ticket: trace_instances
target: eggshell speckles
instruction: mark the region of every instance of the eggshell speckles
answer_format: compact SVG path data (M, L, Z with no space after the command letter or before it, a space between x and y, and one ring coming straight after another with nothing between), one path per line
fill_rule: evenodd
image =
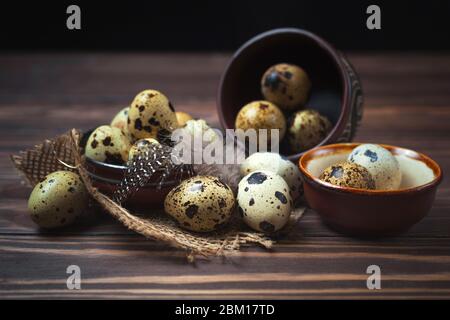
M315 110L308 109L308 110L299 111L290 117L288 123L288 132L287 134L290 147L295 152L301 152L316 146L325 138L332 128L331 122L325 117L321 115Z
M279 129L279 137L280 141L284 137L286 130L286 121L284 115L278 107L272 103L267 101L254 101L241 108L235 120L235 128L244 130L253 129L257 130L262 129L268 129L267 136L268 141L271 141L270 129Z
M348 162L343 162L331 166L325 169L319 178L324 181L338 186L349 187L363 189L367 189L371 190L375 189L375 184L374 180L368 170L362 166L354 163Z
M131 146L129 140L121 130L117 128L105 125L99 127L92 132L87 142L85 150L85 155L91 159L112 164L124 164L128 159L128 154Z
M79 176L75 173L68 171L56 171L46 176L46 178L35 186L28 200L28 207L32 220L41 227L46 228L53 228L66 226L74 222L76 218L82 214L87 207L88 201L88 194Z
M307 100L311 86L311 83L307 74L303 69L295 65L282 63L271 67L263 74L261 82L262 93L266 100L273 102L283 110L290 111L297 109L305 104Z
M256 152L244 160L240 166L241 177L254 171L263 170L270 171L279 175L286 181L289 186L291 198L295 201L302 193L302 183L301 174L297 166L290 161L281 157L278 153L268 152Z
M212 176L196 176L183 181L179 186L171 190L165 199L164 207L167 214L171 216L184 228L192 231L201 232L207 232L215 230L228 221L232 214L235 202L233 193L229 187L217 178Z
M272 233L281 229L288 221L293 205L291 197L289 194L289 187L283 178L273 172L260 170L261 171L255 171L247 175L239 182L237 199L239 212L244 222L252 228L258 231L266 233Z
M160 92L155 90L145 90L137 95L131 104L128 116L128 131L133 139L152 138L157 138L161 135L169 135L171 132L179 127L175 112L168 98Z
M286 181L290 188L290 193L291 197L295 202L303 193L303 183L300 170L296 165L287 159L283 159L280 167L277 173Z
M371 144L363 144L353 149L348 158L348 162L356 163L366 168L371 174L375 182L376 189L381 190L391 190L398 189L401 183L402 177L399 164L396 158L387 150L379 145Z

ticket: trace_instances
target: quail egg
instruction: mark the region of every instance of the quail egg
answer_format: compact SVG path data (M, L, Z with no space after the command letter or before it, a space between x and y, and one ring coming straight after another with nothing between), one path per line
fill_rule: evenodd
M287 183L290 188L290 194L293 201L296 201L303 193L303 183L300 170L294 163L284 158L280 166L278 173Z
M347 162L343 162L341 163L335 164L328 167L323 171L319 178L324 181L338 186L349 187L362 189L366 189L370 190L375 189L375 182L372 176L367 169L362 166L355 163Z
M188 120L193 120L192 116L185 112L180 111L176 111L178 112L175 112L176 116L179 126L180 127L184 127Z
M270 67L263 75L261 82L262 93L265 99L274 103L282 109L286 111L291 111L297 109L305 104L307 100L311 86L310 80L306 72L301 68L295 65L283 63Z
M281 229L288 222L293 205L291 197L289 193L289 187L285 180L280 176L270 171L258 170L247 175L239 182L237 199L239 212L244 221L247 225L255 230L266 233L272 233Z
M332 123L325 117L314 110L308 109L307 110L299 111L292 115L289 119L287 137L288 135L288 142L293 152L301 152L311 148L317 145L325 138L332 128Z
M240 166L240 172L242 177L254 171L261 170L271 171L272 172L277 173L280 168L282 159L278 153L270 152L255 152L248 157L242 162Z
M246 175L254 171L261 170L270 171L279 175L286 181L289 186L291 198L295 201L302 193L302 180L300 171L296 165L290 161L281 157L278 153L268 152L256 152L243 161L240 166L240 172L242 176Z
M112 121L111 120L110 126L113 127L119 128L121 130L126 134L127 134L128 130L127 124L128 118L129 107L126 107L124 108L116 114Z
M85 149L85 155L91 159L112 164L124 164L128 159L128 155L131 145L128 139L120 129L106 125L103 125L94 130L89 137Z
M134 143L131 147L129 151L128 160L131 160L140 152L147 150L148 148L151 144L155 144L159 145L159 142L155 139L151 138L147 138L145 139L141 139Z
M253 129L257 130L262 129L268 129L267 138L268 142L271 142L271 133L270 129L279 129L279 137L280 141L284 137L286 130L286 120L280 109L273 103L266 101L254 101L241 108L235 120L235 128L244 130Z
M160 92L155 90L145 90L137 95L131 104L128 116L128 131L133 139L152 138L159 138L160 135L167 136L175 129L179 126L173 107L167 97Z
M74 222L85 210L88 204L88 194L78 174L68 171L56 171L46 176L44 180L37 184L34 188L28 200L28 207L32 220L39 226L43 228L53 228L66 226Z
M227 222L230 218L234 209L235 199L232 191L229 186L221 182L219 178L211 176L196 176L183 181L179 186L171 190L165 198L164 206L166 213L173 217L183 228L193 231L200 232L207 232L215 230Z
M378 145L372 144L362 144L354 149L348 157L348 161L358 164L366 168L371 174L375 181L376 189L383 190L389 190L398 189L401 183L402 176L399 164L396 158L386 149Z

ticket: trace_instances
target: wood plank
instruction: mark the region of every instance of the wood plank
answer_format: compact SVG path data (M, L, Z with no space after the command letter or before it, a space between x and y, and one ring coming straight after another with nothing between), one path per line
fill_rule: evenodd
M87 129L109 122L113 114L127 104L139 90L150 87L156 87L167 93L177 108L205 119L214 126L218 125L215 103L217 84L230 54L110 54L102 53L46 54L0 54L0 228L0 298L182 298L291 298L367 299L392 298L450 298L450 181L444 178L430 214L407 233L399 237L377 240L361 240L344 237L324 227L316 213L309 209L292 234L280 240L271 251L250 247L228 259L198 260L194 266L186 262L185 253L145 239L127 230L114 220L99 212L80 225L56 231L38 230L28 217L26 202L30 190L22 185L8 158L9 154L26 148L63 132L72 127ZM450 83L450 54L349 54L363 82L366 103L364 119L355 139L359 141L399 145L426 153L439 162L445 173L450 169ZM77 263L82 269L82 290L74 292L66 289L66 266ZM371 263L382 267L382 291L369 291L366 287L366 269Z
M65 106L75 104L115 105L120 106L128 103L134 94L150 86L157 87L168 94L176 105L188 101L215 100L217 84L229 58L228 54L209 55L205 54L129 54L81 53L78 54L2 54L0 66L3 71L0 75L0 99L5 103L38 104L54 103ZM434 106L448 105L450 93L447 89L450 71L448 54L394 54L365 55L349 54L349 58L360 75L365 89L366 102L371 105L383 105L390 104L407 107L411 105Z
M431 107L427 109L427 114L423 115L423 108L413 106L398 124L394 122L402 115L394 106L384 106L380 107L370 107L366 110L364 123L361 127L356 137L357 141L390 143L407 147L426 153L440 163L445 172L450 166L449 148L450 139L446 132L450 123L450 108L444 109L437 107ZM61 129L50 128L49 132L36 128L33 143L30 139L31 132L27 130L20 132L5 133L0 140L0 150L7 150L0 153L5 156L0 158L0 168L6 168L2 172L3 178L0 182L0 195L6 198L22 200L16 205L5 204L6 207L0 206L2 212L0 230L4 232L26 232L37 233L36 228L28 219L25 200L28 196L29 190L19 184L19 179L12 167L7 156L12 152L27 148L45 138L65 131L67 127L63 120L69 118L73 126L86 126L84 118L76 115L80 114L80 106L59 114L56 107L52 108L52 119L47 120L57 123L63 123ZM409 232L406 236L447 236L450 229L450 218L448 214L450 199L450 182L445 179L440 187L434 207L429 216ZM317 215L313 214L305 217L299 227L299 231L307 235L333 235L334 233L323 227ZM22 117L16 113L12 107L7 107L0 110L0 114L4 114L11 127L19 127ZM89 232L122 233L120 226L111 222L104 225L100 221L101 228L89 228ZM94 112L89 115L89 121L93 124L109 122L108 115L114 112ZM199 111L191 105L185 105L183 109ZM385 131L384 125L391 127L397 126L395 130ZM425 133L418 136L414 133L418 129ZM431 132L427 133L426 128L434 128ZM430 134L433 134L433 139L430 143ZM5 115L16 115L11 117Z
M104 235L115 234L119 235L132 233L117 222L109 217L106 213L92 213L93 216L80 222L77 226L68 227L61 230L44 230L37 228L35 224L29 218L25 199L13 199L0 203L0 234L27 234L40 235L65 234ZM398 237L408 238L426 238L433 237L446 238L450 239L449 231L450 221L450 217L448 213L450 208L449 204L441 202L434 205L428 216L406 233ZM308 210L305 215L297 225L293 234L298 234L297 240L302 242L305 237L316 237L320 236L337 237L340 235L323 225L317 213L312 210ZM26 189L21 192L26 196L28 196Z
M164 296L175 298L191 298L195 296L206 298L239 298L251 296L259 298L290 298L303 295L314 296L331 295L339 297L356 296L372 298L393 295L406 297L429 296L450 297L450 258L448 254L450 244L447 239L424 239L420 240L400 239L393 242L355 242L348 239L332 239L316 238L279 245L272 251L253 248L248 248L232 257L224 263L221 259L199 260L194 266L188 265L182 253L136 236L121 238L107 236L71 237L0 236L0 251L3 257L0 273L0 298L10 298L15 296L48 297L94 296L125 295L140 298L160 298ZM75 293L65 289L66 267L72 264L80 265L82 275L82 290ZM366 286L366 267L372 264L378 264L382 270L382 291L369 291ZM32 271L26 261L33 261ZM277 269L273 268L273 260L277 260ZM35 272L41 274L41 278L36 278Z

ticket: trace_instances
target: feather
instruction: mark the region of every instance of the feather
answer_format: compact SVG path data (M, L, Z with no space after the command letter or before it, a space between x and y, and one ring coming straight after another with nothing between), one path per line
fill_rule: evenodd
M181 150L189 150L190 154L189 161L174 152L173 143L167 144L164 142L160 144L151 144L139 151L127 164L128 168L118 188L114 194L113 199L119 204L124 202L142 187L149 183L150 180L156 172L161 172L160 178L158 182L158 188L160 189L165 181L169 176L180 182L184 179L196 175L209 175L217 177L230 186L236 195L238 184L240 179L239 164L225 164L225 154L222 163L204 164L198 164L182 163L193 160L193 155L199 152L203 153L203 146L199 150L196 144L185 145ZM240 144L234 143L233 146L235 155L243 150ZM179 130L186 130L185 135L194 135L188 129L182 128ZM203 131L211 128L201 126ZM164 138L169 139L168 134ZM223 139L219 140L223 145ZM182 141L180 143L186 143Z
M160 144L150 144L147 148L140 150L127 164L127 170L118 188L115 192L113 198L116 202L120 204L126 201L127 199L141 188L146 185L157 171L162 172L161 177L158 183L158 188L160 188L169 175L176 173L175 176L181 177L185 175L185 172L190 172L186 169L184 164L175 164L172 160L172 148L168 146Z

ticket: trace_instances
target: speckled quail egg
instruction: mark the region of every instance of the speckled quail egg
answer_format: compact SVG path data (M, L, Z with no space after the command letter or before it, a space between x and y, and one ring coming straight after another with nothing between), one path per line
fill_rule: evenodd
M242 176L246 175L254 171L263 170L274 172L282 177L286 181L289 186L291 198L295 201L302 193L302 180L300 171L296 165L290 161L281 157L278 153L268 152L256 152L243 161L240 166L240 172Z
M332 128L331 122L324 116L314 110L308 109L307 110L299 111L291 116L288 121L288 131L287 135L289 144L293 152L301 152L311 148L317 145L325 138Z
M306 72L301 68L295 65L283 63L270 67L263 75L261 82L262 93L266 100L273 102L282 109L286 111L291 111L297 109L305 104L307 100L311 86L310 80Z
M324 181L338 186L349 187L363 189L368 189L370 190L375 189L375 182L372 176L367 169L362 166L355 163L347 162L343 162L341 163L335 164L328 167L323 171L319 178Z
M155 90L145 90L137 95L131 104L128 116L128 132L133 139L152 138L159 138L160 135L168 136L174 130L179 127L176 115L172 105L166 96L160 92Z
M399 164L396 158L386 149L378 145L372 144L362 144L354 149L348 157L348 161L358 164L366 168L371 174L375 181L376 189L383 190L389 190L398 189L401 183L402 176Z
M280 154L272 152L255 152L248 157L242 162L240 166L240 172L242 177L254 171L261 170L271 171L272 172L277 173L280 168L282 159Z
M286 120L283 113L281 111L275 104L267 101L253 101L241 108L235 120L235 128L244 130L253 129L257 130L262 129L268 129L267 136L268 142L271 142L271 138L270 129L279 129L279 139L281 140L284 136L286 132Z
M127 125L128 117L129 107L125 107L117 113L113 119L110 124L111 127L115 127L121 129L127 136L128 129Z
M221 182L219 178L211 176L196 176L183 181L179 186L171 190L165 198L164 206L166 213L173 217L183 228L193 231L200 232L207 232L215 230L227 222L230 218L234 209L235 199L232 191L229 186Z
M175 112L178 123L180 127L184 127L188 120L193 120L193 117L187 113L185 112L179 111L177 111Z
M85 149L85 156L94 160L112 164L122 164L128 161L128 155L131 145L129 140L121 130L117 128L106 125L103 125L94 130L89 137Z
M152 144L159 144L159 142L155 139L151 138L147 138L145 139L141 139L135 142L131 147L129 151L128 160L130 160L134 158L138 153L149 149L147 148Z
M293 201L296 201L303 193L303 183L301 173L298 167L292 162L287 159L283 159L279 170L277 173L286 181L290 188L290 194Z
M266 233L272 233L281 229L288 222L293 205L291 197L289 193L289 187L286 182L281 176L269 171L259 170L251 173L247 175L239 182L237 199L238 203L238 209L241 216L246 224L255 230Z
M34 188L28 200L28 207L32 220L38 225L43 228L53 228L66 226L74 222L84 211L87 207L88 203L88 194L78 174L68 171L56 171L46 176L44 180L37 184Z

